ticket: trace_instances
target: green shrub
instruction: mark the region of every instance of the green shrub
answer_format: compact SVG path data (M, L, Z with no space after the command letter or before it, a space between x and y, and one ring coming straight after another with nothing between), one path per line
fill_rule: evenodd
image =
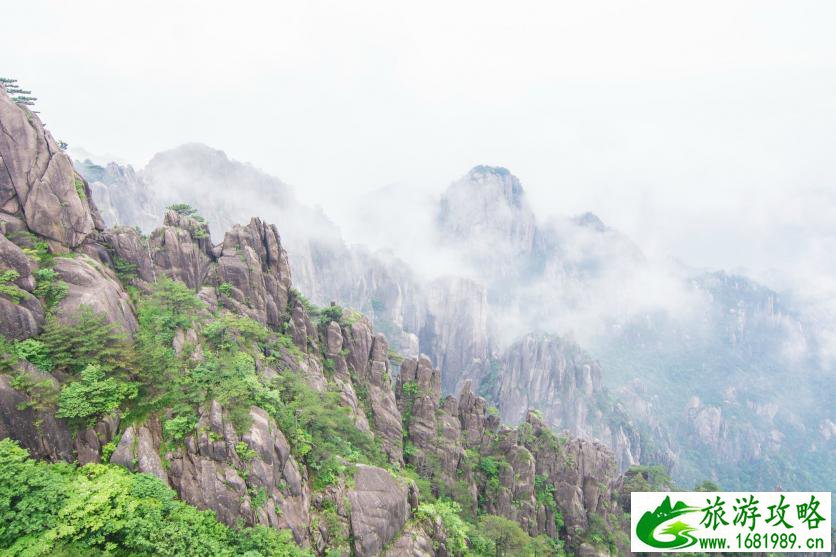
M83 201L87 199L83 181L77 176L73 176L73 183L76 191L80 199Z
M113 256L113 265L117 276L122 283L127 285L137 278L137 266L134 264L118 256Z
M263 391L256 404L268 411L288 438L294 453L313 473L315 486L323 487L335 481L336 477L350 471L343 462L357 462L385 466L386 460L375 440L368 434L357 428L347 408L341 405L339 393L329 391L322 394L312 389L301 376L291 372L284 372L274 378L270 389Z
M20 276L19 272L13 269L9 269L0 273L0 293L5 295L12 299L15 303L19 303L25 296L25 292L13 284Z
M33 338L23 340L14 342L13 347L14 352L17 358L25 360L34 365L42 371L49 372L53 369L54 363L45 344L42 342Z
M439 500L433 503L421 503L415 511L415 518L420 521L428 521L429 525L433 525L436 521L440 521L443 526L446 536L446 546L451 555L464 555L467 549L468 529L466 522L460 516L461 508L457 503L447 500Z
M513 521L503 517L494 515L485 515L480 518L478 526L480 534L490 540L493 544L495 548L495 555L498 557L521 555L531 540L527 533L523 531L519 524Z
M163 423L163 432L166 439L174 441L180 441L193 432L197 423L197 417L192 414L178 416L167 420Z
M54 258L50 251L49 246L45 241L35 241L32 248L22 248L22 251L28 256L36 259L39 264L42 268L51 266ZM33 239L38 237L32 235Z
M48 316L45 322L44 331L39 340L44 344L56 369L74 373L78 373L91 364L99 364L103 370L128 369L132 368L132 352L126 336L119 326L109 323L105 314L96 313L88 306L82 306L79 311L70 323L64 323L54 316Z
M166 557L195 556L299 557L310 554L294 545L289 532L263 527L235 529L222 525L211 511L200 511L177 500L174 492L155 477L143 474L133 474L116 465L91 464L80 468L65 463L49 464L31 460L26 452L8 438L0 441L0 548L3 555L154 555Z
M217 287L218 291L218 293L224 296L230 296L231 293L233 288L231 284L228 282L223 282Z
M59 398L59 408L56 416L70 420L78 425L91 427L101 418L114 412L126 400L134 398L137 394L137 384L124 382L111 377L106 377L106 373L100 366L91 364L82 371L80 380L70 383L62 388Z
M35 272L36 280L36 284L35 295L42 299L47 310L52 310L65 298L68 291L68 285L64 282L58 279L58 275L52 268L42 268Z
M239 441L235 447L235 451L239 458L245 462L249 462L253 460L257 454L255 450L251 449L247 443L243 441Z

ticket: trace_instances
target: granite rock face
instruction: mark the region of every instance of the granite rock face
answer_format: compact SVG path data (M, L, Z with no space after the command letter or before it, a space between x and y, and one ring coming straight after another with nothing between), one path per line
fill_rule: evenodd
M232 286L230 293L223 298L223 303L236 312L248 315L259 321L274 327L278 327L287 306L290 286L290 267L276 227L254 217L247 226L236 225L226 233L216 265L216 280L218 284L226 283Z
M0 273L8 273L0 299L0 334L17 340L38 334L46 311L70 321L85 305L131 334L138 331L137 315L127 285L146 291L164 277L182 282L206 303L205 316L247 316L266 326L271 335L286 335L270 346L254 343L253 370L268 383L286 372L300 376L312 389L345 408L359 431L372 437L382 456L366 457L380 466L359 463L356 455L340 457L344 475L315 489L318 470L292 442L299 431L279 429L274 401L242 408L245 420L211 396L192 409L196 424L175 443L164 431L175 410L167 407L129 424L114 412L89 429L76 430L56 416L56 393L73 378L63 372L43 373L21 358L6 364L0 377L0 437L12 437L38 458L54 461L99 462L113 448L109 462L155 476L174 489L183 501L214 512L223 523L290 529L296 541L322 555L335 546L345 555L447 555L444 524L416 518L420 492L403 467L412 466L436 497L457 498L469 514L497 514L518 522L531 535L561 536L577 547L593 513L608 518L614 499L615 461L603 445L556 436L531 412L517 429L501 425L499 414L473 392L469 378L482 376L491 357L484 288L466 281L440 281L429 306L410 300L410 281L400 283L393 265L365 275L371 291L387 295L370 309L392 319L390 334L418 352L418 336L402 335L405 324L425 332L429 349L448 355L445 366L462 368L452 386L461 386L459 397L445 396L441 370L425 355L402 359L398 375L387 336L375 331L370 320L350 309L313 309L292 287L289 259L277 228L256 218L228 230L222 243L213 245L206 222L185 211L168 210L162 225L147 237L124 225L104 231L86 183L78 177L35 117L0 93L0 233ZM570 393L594 394L600 381L593 366L569 366L554 353L534 360L549 365L540 382ZM175 330L171 345L160 347L194 363L204 361L210 348L199 326ZM66 295L47 310L35 280L47 268L66 286ZM519 201L513 181L501 178L501 189L511 206ZM535 241L525 226L513 233L523 245ZM23 250L44 244L49 252L37 256ZM565 516L566 530L559 530L557 512ZM433 324L431 315L444 316Z
M458 398L449 396L439 401L440 388L439 369L433 369L427 357L403 361L398 381L398 401L407 429L410 450L405 452L405 461L424 477L432 478L437 494L456 493L459 502L470 500L470 510L503 516L517 522L531 535L559 536L558 511L564 521L567 541L571 543L579 542L577 535L589 528L590 515L615 516L617 506L618 470L611 451L601 443L556 436L537 413L529 412L520 426L514 429L501 425L497 414L492 412L484 399L472 393L470 383L466 383ZM554 498L550 504L543 492Z
M353 536L355 554L363 557L377 555L381 553L385 545L399 533L410 513L407 487L396 480L388 471L375 467L359 465L355 473L355 486L348 495L351 506L351 531Z
M198 289L204 282L208 273L213 253L206 225L190 217L179 214L173 211L167 211L163 227L154 230L149 240L151 256L155 266L164 275L182 282L191 288Z
M54 269L60 278L67 286L67 293L56 309L57 316L63 320L72 320L84 305L94 311L105 315L110 323L118 324L126 332L133 335L138 326L132 305L129 297L118 280L113 270L85 255L79 255L72 258L56 258Z
M7 239L4 235L0 235L0 275L8 272L10 277L17 277L12 280L2 281L7 291L0 293L0 329L7 338L14 339L24 339L35 335L40 331L44 318L44 310L41 303L34 295L36 284L34 275L35 267L19 247Z
M94 230L103 228L103 222L91 200L91 192L85 180L75 173L71 160L61 150L51 134L45 129L38 116L23 106L15 104L6 93L4 88L0 87L0 212L19 218L24 222L28 230L46 239L68 248L78 247Z

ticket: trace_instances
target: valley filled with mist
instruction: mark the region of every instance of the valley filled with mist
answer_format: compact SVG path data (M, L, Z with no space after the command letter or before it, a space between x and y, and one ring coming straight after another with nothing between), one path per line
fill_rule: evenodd
M457 393L467 381L497 409L505 424L518 424L530 409L541 412L552 428L600 440L612 448L622 471L633 465L662 465L685 487L709 479L729 489L801 489L836 482L836 425L832 411L836 393L833 377L834 316L821 316L796 299L792 290L777 292L751 278L725 270L708 271L687 266L687 253L660 260L646 256L637 244L590 212L542 219L531 206L522 183L509 169L478 165L453 181L439 195L393 186L361 196L347 211L353 239L321 208L305 205L284 182L203 144L190 144L156 154L142 170L107 161L75 160L76 168L91 184L95 201L108 225L135 226L149 234L171 203L186 202L205 217L214 235L256 215L280 225L296 287L317 304L339 303L365 313L401 355L416 357L424 353L440 368L444 393Z

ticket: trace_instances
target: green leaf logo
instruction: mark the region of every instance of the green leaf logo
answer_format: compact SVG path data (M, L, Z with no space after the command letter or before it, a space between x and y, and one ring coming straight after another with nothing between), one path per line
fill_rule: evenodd
M689 533L695 530L695 528L679 520L669 525L658 534L662 535L673 536L673 539L663 541L655 538L655 530L665 523L677 517L685 514L700 511L698 507L691 507L680 501L672 506L669 495L653 512L645 512L636 526L636 535L644 543L655 548L674 549L686 548L697 543L697 539Z

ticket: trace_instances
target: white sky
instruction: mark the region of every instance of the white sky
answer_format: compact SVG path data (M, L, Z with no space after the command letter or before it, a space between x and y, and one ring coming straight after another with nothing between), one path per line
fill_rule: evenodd
M54 1L25 0L0 7L0 75L15 77L38 96L42 116L57 137L95 153L111 153L140 165L155 152L189 141L201 141L251 163L294 185L301 198L337 214L343 200L392 183L438 191L478 163L504 165L521 178L540 217L592 210L654 255L676 255L695 266L745 268L760 273L771 268L833 284L836 262L836 1L720 1L502 2L484 1L360 2Z

